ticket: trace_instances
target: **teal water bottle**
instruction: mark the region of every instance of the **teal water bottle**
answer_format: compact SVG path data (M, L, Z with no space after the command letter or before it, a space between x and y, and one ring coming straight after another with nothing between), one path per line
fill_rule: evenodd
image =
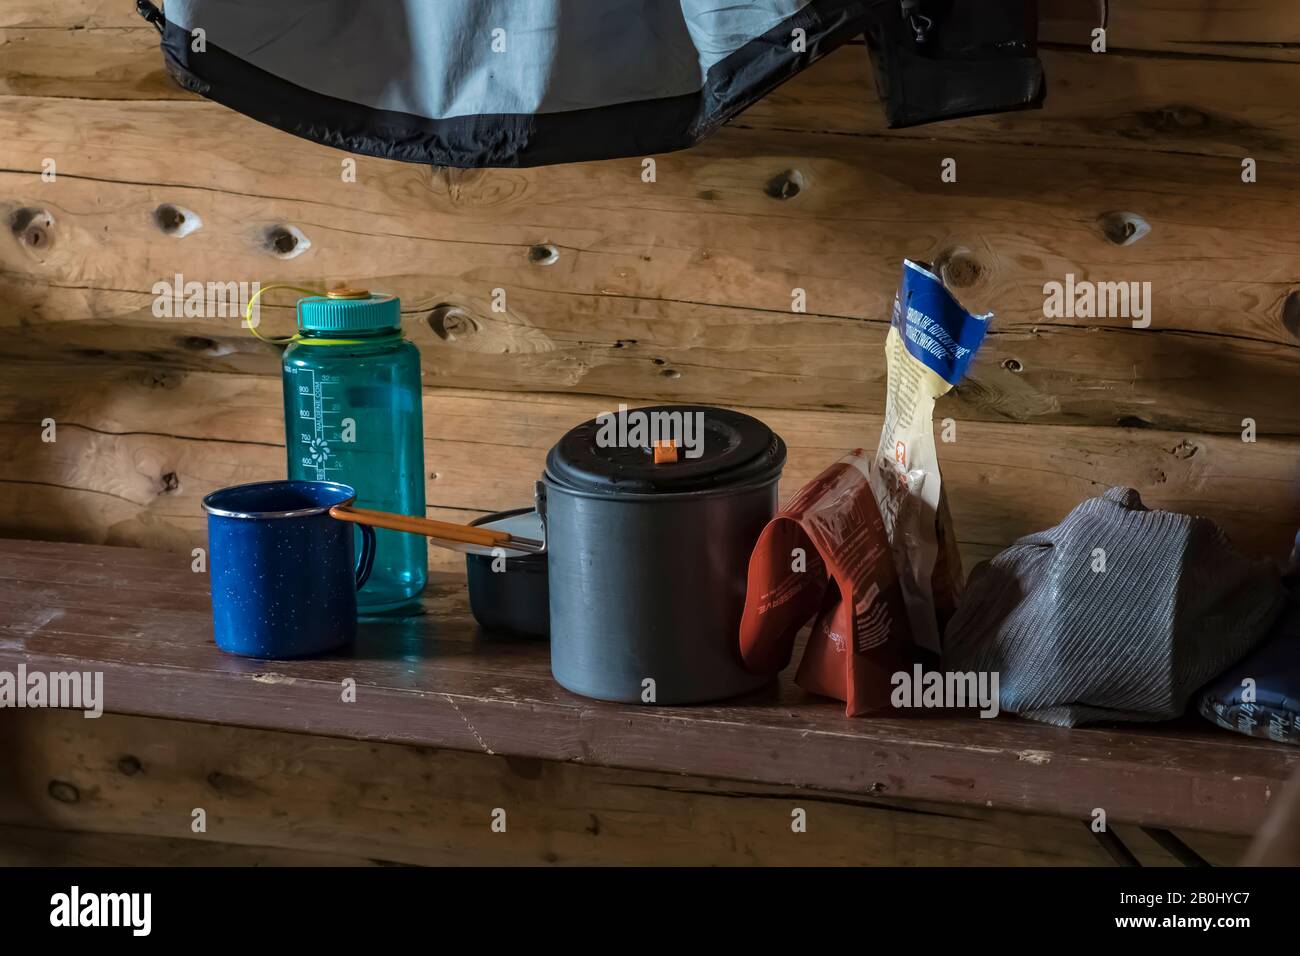
M357 489L357 507L425 517L425 497L420 365L418 349L401 335L399 299L358 290L337 290L298 301L298 333L282 356L288 478L342 482ZM427 542L418 535L378 529L373 571L357 597L359 613L380 613L413 605L427 582Z

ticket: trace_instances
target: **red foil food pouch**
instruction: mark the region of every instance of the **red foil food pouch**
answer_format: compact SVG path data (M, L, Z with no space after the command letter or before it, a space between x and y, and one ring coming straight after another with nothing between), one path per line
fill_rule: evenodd
M762 533L750 558L745 607L740 630L740 650L745 666L756 673L775 673L789 664L797 632L811 619L815 618L795 681L804 690L845 701L848 717L888 709L892 674L911 668L913 641L887 534L866 474L871 460L858 448L824 471L784 505Z

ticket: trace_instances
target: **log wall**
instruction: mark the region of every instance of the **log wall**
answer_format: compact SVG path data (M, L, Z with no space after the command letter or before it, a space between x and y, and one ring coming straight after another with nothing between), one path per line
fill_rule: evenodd
M1228 13L1198 0L1114 4L1106 54L1089 51L1093 3L1047 3L1043 33L1050 92L1046 110L895 131L883 129L863 47L843 48L761 102L697 149L659 157L656 183L643 183L639 159L526 170L454 171L356 157L356 183L341 177L342 155L261 126L176 88L163 71L155 34L124 2L7 0L0 9L0 499L0 534L178 549L203 543L200 496L220 485L283 473L276 349L252 339L235 319L155 318L153 287L161 280L362 284L402 295L408 333L423 351L430 514L459 518L527 502L546 447L567 427L621 402L698 401L748 408L774 425L792 446L787 493L852 445L875 446L884 389L882 343L902 257L935 261L968 303L996 311L994 328L969 378L937 411L957 421L957 441L939 448L959 538L974 559L1060 519L1078 500L1116 482L1136 486L1151 504L1215 516L1243 548L1281 556L1299 523L1300 195L1299 14L1285 0L1244 0ZM1152 324L1044 317L1042 285L1070 273L1083 280L1152 282ZM262 320L273 332L287 329L293 293L269 292ZM957 159L958 182L940 182L940 162ZM806 289L807 313L791 313L792 289ZM1241 160L1258 162L1258 182L1242 183ZM493 289L506 289L507 312L491 311ZM40 440L45 418L57 421L57 442ZM1256 422L1258 441L1240 440L1245 418Z

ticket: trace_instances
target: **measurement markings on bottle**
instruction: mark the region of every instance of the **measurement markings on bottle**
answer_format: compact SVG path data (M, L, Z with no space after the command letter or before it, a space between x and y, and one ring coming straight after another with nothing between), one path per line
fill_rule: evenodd
M307 447L301 461L303 467L315 470L315 480L330 480L330 473L339 471L335 449L341 439L338 422L331 424L327 417L340 415L338 404L329 394L330 387L339 385L339 377L335 375L318 375L315 370L300 369L294 374L298 380L297 393L300 401L299 415L302 420L312 422L312 431L300 433L300 439ZM301 384L302 376L310 376L310 384Z

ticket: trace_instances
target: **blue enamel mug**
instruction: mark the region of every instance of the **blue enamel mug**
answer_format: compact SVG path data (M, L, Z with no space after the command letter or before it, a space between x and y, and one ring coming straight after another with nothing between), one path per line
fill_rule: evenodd
M202 499L208 522L209 564L215 640L221 651L256 658L293 658L322 653L353 642L357 627L357 592L369 576L375 555L375 537L371 527L361 526L361 553L357 556L352 526L329 515L330 507L349 505L357 495L351 487L333 482L273 481L240 485L215 491Z

